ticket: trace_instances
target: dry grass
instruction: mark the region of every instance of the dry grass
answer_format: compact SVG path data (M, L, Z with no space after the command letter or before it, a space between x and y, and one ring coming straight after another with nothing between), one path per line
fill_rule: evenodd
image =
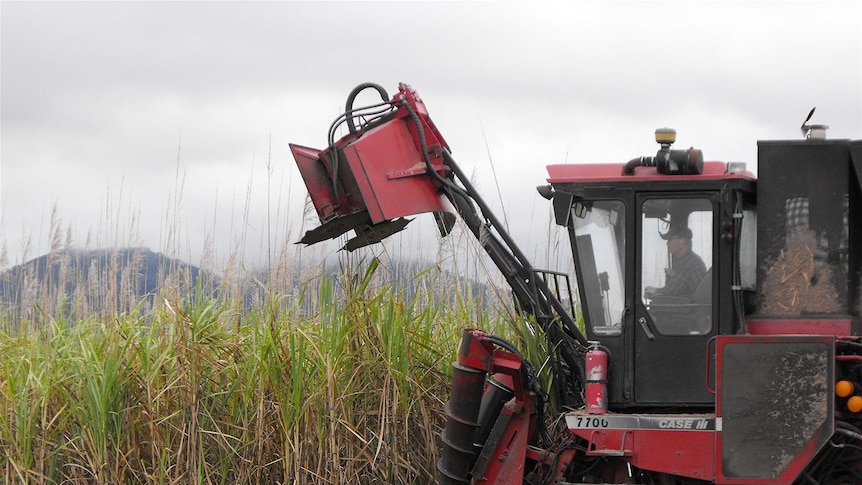
M292 211L280 189L272 193L273 163L268 154L266 168L267 219L259 249L266 262L249 261L244 252L251 243L249 208L256 192L250 178L244 201L231 207L243 213L231 222L226 256L215 249L215 237L208 234L199 266L218 274L220 279L196 280L172 265L158 268L156 292L140 298L140 257L124 261L116 255L91 264L86 274L75 263L77 245L54 205L49 226L48 278L26 271L16 274L14 303L0 310L0 482L8 484L243 483L307 484L432 483L451 368L463 327L479 327L516 341L542 361L541 337L507 317L486 311L487 306L508 307L509 291L475 292L470 280L487 281L493 274L475 241L459 229L439 246L436 264L417 274L402 272L394 282L380 275L377 259L363 262L342 255L340 274L320 276L325 253L295 247L291 242L317 221L308 202L302 217L280 225ZM97 247L140 246L140 209L123 219L124 191L108 191L101 226L81 245L85 251ZM183 191L186 179L178 148L176 173L170 190L159 246L169 257L191 260L184 242ZM402 237L394 257L383 249L384 262L415 257L423 242ZM9 266L5 242L0 240L0 270ZM22 238L22 261L29 259L31 234ZM208 227L216 227L215 211ZM410 281L409 293L400 285Z
M193 299L165 301L145 314L116 314L114 318L71 321L52 316L27 328L39 331L0 332L0 436L3 460L0 469L5 483L291 483L296 484L427 483L433 480L444 401L448 395L448 374L462 326L475 308L424 304L430 295L420 292L408 299L392 284L380 283L376 277L377 260L372 260L362 271L308 281L298 298L282 295L247 309L200 292ZM310 315L302 303L315 302ZM434 281L419 287L434 288Z
M787 245L767 270L762 292L761 311L766 314L796 315L840 312L841 307L839 297L833 282L834 276L831 267L826 262L815 237L809 230L805 229L793 233L788 239Z

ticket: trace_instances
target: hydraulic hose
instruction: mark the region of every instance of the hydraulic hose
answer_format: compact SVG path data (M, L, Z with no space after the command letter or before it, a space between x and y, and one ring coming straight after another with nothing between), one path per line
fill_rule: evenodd
M644 157L638 157L626 162L622 170L622 175L631 175L634 173L634 169L639 166L643 165Z
M354 101L360 92L368 88L373 88L378 92L384 102L389 102L389 96L387 92L383 87L376 83L366 82L355 87L349 94L346 102L345 111L346 122L347 122L349 132L353 134L357 131L352 116Z

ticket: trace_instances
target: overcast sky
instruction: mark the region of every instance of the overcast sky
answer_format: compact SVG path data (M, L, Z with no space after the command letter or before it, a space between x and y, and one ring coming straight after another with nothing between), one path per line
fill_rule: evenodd
M624 2L301 2L230 3L222 2L0 2L0 235L11 265L47 252L51 211L75 247L134 245L175 253L197 264L209 246L219 259L242 246L248 255L259 255L267 240L299 239L305 190L288 149L288 142L323 148L330 123L341 113L348 91L363 81L377 82L393 93L399 81L415 86L456 157L495 206L506 213L517 240L528 246L539 241L548 204L533 189L544 181L546 163L626 160L655 152L653 129L669 125L678 131L678 145L701 147L707 160L755 161L757 139L800 138L799 127L811 107L818 106L813 122L829 124L831 138L862 138L862 1L854 1ZM504 199L497 195L492 162Z

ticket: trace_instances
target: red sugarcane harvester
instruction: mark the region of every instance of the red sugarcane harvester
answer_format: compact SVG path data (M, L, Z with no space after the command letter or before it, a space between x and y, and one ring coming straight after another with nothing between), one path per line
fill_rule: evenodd
M546 339L553 386L545 391L533 366L512 343L474 328L465 330L454 367L438 469L440 484L862 484L862 141L825 139L825 126L803 124L804 140L758 142L758 178L739 163L704 161L700 149L674 149L675 131L656 129L657 154L619 163L549 165L547 184L538 187L539 194L551 201L556 222L569 232L585 332L576 324L567 274L534 269L456 163L416 91L403 83L392 98L377 84L359 85L348 97L345 113L331 126L326 150L290 145L322 224L300 241L308 245L355 231L345 248L352 251L404 229L413 213L434 212L441 234L449 233L458 214L505 277L521 314L532 316ZM363 89L377 90L381 103L356 109L353 102ZM547 424L557 422L564 430L551 434ZM335 134L344 123L348 134L336 140ZM562 412L549 417L550 401Z

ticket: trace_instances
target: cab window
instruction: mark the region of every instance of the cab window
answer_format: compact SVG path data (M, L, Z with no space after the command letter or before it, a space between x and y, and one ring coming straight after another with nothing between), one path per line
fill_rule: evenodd
M713 211L712 201L705 198L655 198L644 201L641 209L641 220L642 234L640 247L642 300L657 330L664 335L703 335L711 332L712 298Z
M625 244L625 204L620 200L599 200L597 201L579 201L573 204L571 218L574 228L577 251L582 300L586 321L595 335L621 335L625 306L624 280L625 268L624 252Z

